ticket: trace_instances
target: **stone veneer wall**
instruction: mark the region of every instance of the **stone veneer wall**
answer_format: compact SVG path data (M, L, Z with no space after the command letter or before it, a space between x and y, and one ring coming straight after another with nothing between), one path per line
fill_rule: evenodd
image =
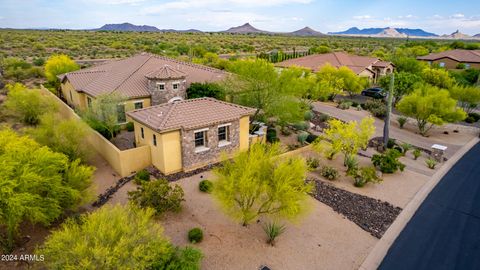
M166 103L170 100L175 97L179 97L185 100L186 96L187 83L185 77L180 79L166 80L148 80L148 89L151 94L151 104L152 106ZM161 91L156 89L156 83L165 83L165 89ZM173 83L178 82L180 83L179 89L175 90L173 88Z
M221 147L218 146L218 126L226 123L218 124L192 130L182 130L182 161L184 170L186 171L210 164L218 161L221 153L225 151L230 152L239 149L239 133L240 131L239 120L231 121L230 130L230 140L231 144ZM207 132L208 141L206 146L211 149L197 153L195 152L194 133L195 130L203 129L204 128L210 128Z

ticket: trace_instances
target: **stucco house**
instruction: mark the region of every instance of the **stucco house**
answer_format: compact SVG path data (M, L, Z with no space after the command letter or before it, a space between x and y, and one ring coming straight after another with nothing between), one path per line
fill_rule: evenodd
M142 53L132 57L103 64L61 75L61 96L71 106L80 110L86 110L93 100L100 95L115 93L124 97L127 101L119 106L119 123L126 122L125 112L135 109L145 108L154 105L186 99L186 90L192 83L217 82L223 80L228 75L224 71L200 65L180 61L166 57L146 53Z
M184 171L189 171L217 161L222 152L230 153L248 149L250 141L249 126L249 117L255 113L255 109L250 108L217 100L212 98L199 98L168 103L131 111L127 113L134 123L136 146L150 145L151 163L164 174L169 174Z
M319 54L315 54L293 59L290 59L276 64L276 66L284 68L295 66L307 68L315 72L325 65L329 64L337 68L342 67L348 67L359 76L368 77L372 82L376 82L379 77L392 73L394 69L393 63L384 61L377 58L353 55L342 52L332 52L334 53Z
M456 50L443 51L445 52L434 53L424 56L417 57L417 60L429 62L427 63L432 64L436 64L441 67L448 69L458 69L459 64L463 64L465 68L471 68L480 69L480 50L470 50L454 49Z

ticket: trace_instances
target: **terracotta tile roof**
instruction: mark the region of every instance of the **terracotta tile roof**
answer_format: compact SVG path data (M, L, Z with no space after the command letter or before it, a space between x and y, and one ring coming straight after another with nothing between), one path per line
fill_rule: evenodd
M159 76L177 76L181 73L185 74L187 78L187 84L195 82L213 82L222 80L227 76L226 72L216 69L196 64L184 62L166 57L146 53L142 53L132 57L116 61L112 61L104 64L72 72L61 75L62 80L67 78L77 91L84 92L92 96L96 96L108 93L116 92L128 98L143 97L151 96L147 88L148 79L145 75L157 72Z
M375 63L379 62L378 58L369 57L352 55L341 52L335 52L331 53L323 54L318 54L310 55L294 59L290 59L279 63L276 66L283 67L299 66L308 68L315 72L328 63L333 66L337 68L344 66L348 67L357 74L359 74L370 67Z
M183 72L175 69L168 65L159 68L145 75L148 79L178 79L186 77L186 73Z
M242 106L217 100L213 98L198 98L193 99L168 103L128 112L126 114L136 121L141 123L159 132L164 132L172 130L183 129L189 130L196 128L201 128L209 125L231 121L238 119L243 116L255 114L255 109Z
M468 50L454 49L456 50L451 50L438 53L433 53L425 56L417 57L418 60L434 61L443 58L449 58L454 60L458 62L475 63L480 63L480 50Z
M385 68L391 65L392 66L394 66L393 63L386 61L379 61L375 62L372 66L374 67L378 67Z

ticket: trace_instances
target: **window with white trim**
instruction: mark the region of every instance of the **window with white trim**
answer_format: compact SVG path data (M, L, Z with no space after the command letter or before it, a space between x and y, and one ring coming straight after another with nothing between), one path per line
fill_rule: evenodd
M194 131L195 147L198 148L207 147L207 130L203 130L195 132Z
M180 83L176 82L178 83L172 83L172 86L174 90L178 90L180 85Z
M139 102L135 102L134 105L135 109L142 109L143 107L143 101L137 101Z
M164 91L165 89L165 83L156 83L156 89L160 91Z
M229 142L230 140L230 125L223 125L218 127L218 139L219 143L224 142Z

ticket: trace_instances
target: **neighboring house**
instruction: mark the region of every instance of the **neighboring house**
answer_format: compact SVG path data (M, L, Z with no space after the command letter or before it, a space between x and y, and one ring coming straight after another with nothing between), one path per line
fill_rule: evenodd
M425 61L431 64L436 64L441 67L448 69L456 69L460 66L458 65L463 63L465 68L471 68L480 69L480 50L466 50L456 49L438 53L434 53L424 56L417 57L417 60Z
M279 67L286 67L297 66L307 68L315 72L319 70L323 65L329 64L337 68L344 66L349 68L358 75L370 78L371 81L376 82L379 77L392 73L394 69L394 65L390 62L382 61L377 58L352 55L341 52L332 52L334 53L316 54L288 60L275 64Z
M227 73L217 69L191 63L184 62L161 56L146 53L142 53L135 56L121 60L108 62L100 65L60 75L61 83L61 94L68 104L77 109L84 110L88 108L94 99L100 95L114 93L121 95L126 99L125 103L119 105L119 123L125 123L126 119L125 112L130 110L143 108L164 103L186 99L186 90L193 82L214 82L223 80L227 75Z
M217 100L212 98L199 98L162 104L128 112L127 115L133 120L135 132L135 140L137 147L149 145L152 164L164 174L169 174L184 171L189 171L218 161L221 152L231 153L237 150L245 150L249 148L250 139L249 128L249 117L255 113L255 109L250 108Z

